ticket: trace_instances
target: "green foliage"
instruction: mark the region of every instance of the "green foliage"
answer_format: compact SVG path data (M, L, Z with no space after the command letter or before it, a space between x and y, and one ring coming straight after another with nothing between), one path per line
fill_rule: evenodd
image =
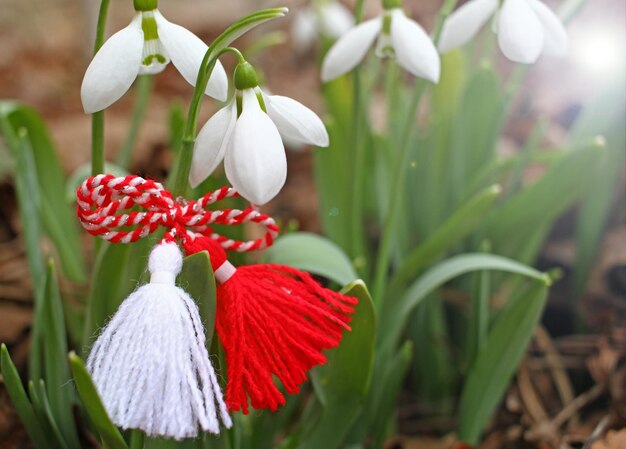
M547 294L547 287L545 283L535 282L524 295L511 304L495 319L484 346L478 353L470 369L464 385L459 407L459 418L458 431L460 440L476 445L487 422L505 392L506 388L517 368L541 315Z

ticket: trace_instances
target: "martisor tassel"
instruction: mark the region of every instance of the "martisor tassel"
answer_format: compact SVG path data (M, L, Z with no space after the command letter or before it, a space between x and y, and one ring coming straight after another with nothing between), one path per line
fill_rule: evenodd
M326 357L321 351L337 346L341 339L343 329L350 330L348 324L357 300L322 287L308 274L290 267L278 265L253 265L236 268L227 261L225 252L217 242L203 237L183 242L186 252L190 254L205 250L209 252L218 285L217 290L217 331L226 353L227 379L226 400L229 410L248 412L248 396L254 409L268 408L273 411L285 403L285 398L274 382L273 375L280 380L290 395L299 392L299 385L306 380L307 372L312 367L326 362Z
M216 434L220 433L216 407L225 427L231 427L231 422L205 344L205 334L196 304L187 293L175 285L175 279L182 267L182 254L175 243L163 243L154 248L149 258L150 283L139 288L125 300L97 340L88 358L88 367L110 417L115 424L126 429L141 429L148 435L179 439L198 436L198 428Z

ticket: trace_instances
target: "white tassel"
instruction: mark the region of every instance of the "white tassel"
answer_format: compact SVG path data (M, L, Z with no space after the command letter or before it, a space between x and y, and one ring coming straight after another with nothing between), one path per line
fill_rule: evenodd
M219 425L216 409L217 404L222 423L229 428L232 424L205 345L205 334L196 304L186 292L175 285L175 278L182 268L182 254L175 243L165 243L154 247L149 259L150 283L140 287L125 300L98 338L88 358L88 367L108 413L115 424L125 429L140 429L150 436L160 436L177 439L197 436L199 427L208 432L219 434Z

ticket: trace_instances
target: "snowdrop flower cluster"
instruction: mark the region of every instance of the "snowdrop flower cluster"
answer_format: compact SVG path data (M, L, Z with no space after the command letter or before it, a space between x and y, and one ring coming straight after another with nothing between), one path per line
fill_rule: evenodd
M130 25L111 36L98 51L88 68L84 77L81 89L81 96L84 109L87 114L105 109L118 100L130 87L138 75L160 73L171 61L188 83L195 85L200 66L208 47L205 43L187 29L167 21L157 9L158 0L134 0L135 15ZM227 77L222 65L218 62L207 85L206 94L224 102L227 98L228 84Z
M536 62L541 54L560 56L566 52L567 46L567 35L563 25L556 15L539 0L471 0L450 15L443 27L439 48L443 53L467 43L493 16L493 29L498 35L499 46L506 57L515 62L530 64Z
M351 12L342 4L335 0L314 0L311 5L299 9L294 18L291 31L294 47L299 51L303 51L309 48L316 42L319 35L326 36L337 40L354 26L354 18Z
M323 81L329 81L350 71L362 61L370 47L377 41L376 48L377 57L394 57L400 66L415 76L423 78L436 83L439 79L440 73L440 59L434 44L428 35L418 23L407 17L401 7L401 0L384 0L383 5L385 9L382 15L359 24L339 39L329 51L323 62L322 69L322 77Z
M291 141L323 147L329 146L329 137L322 121L313 111L291 98L275 95L268 95L262 91L258 84L258 78L253 67L247 62L241 61L235 69L234 79L236 91L229 104L212 116L197 135L189 181L194 188L208 177L223 159L227 179L241 195L255 205L263 205L278 194L285 182L287 173L287 166L283 138Z

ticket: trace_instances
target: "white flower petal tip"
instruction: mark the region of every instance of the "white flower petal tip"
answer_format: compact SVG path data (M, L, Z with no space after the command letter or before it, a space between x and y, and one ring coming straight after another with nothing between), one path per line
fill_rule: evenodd
M328 52L322 64L322 81L327 82L332 80L350 71L361 61L381 30L382 22L380 17L364 22L353 28L340 38L331 48Z
M276 126L282 137L289 142L294 142L313 145L320 147L327 147L329 144L329 137L326 129L321 119L311 110L297 101L287 97L274 95L275 96L265 96L266 105L268 114Z
M107 40L94 57L85 74L81 88L81 99L85 113L93 113L104 109L108 107L124 95L133 83L139 73L144 42L143 33L141 29L141 14L137 14L130 25L114 34Z
M227 101L228 96L228 77L224 68L220 61L217 61L207 85L205 92L205 94L221 102Z
M354 27L355 20L349 9L341 3L336 1L331 2L322 7L320 18L320 22L319 26L321 33L336 39L347 33L350 29Z
M542 25L544 30L544 41L542 53L551 56L563 56L567 54L568 46L568 37L566 29L561 21L545 4L538 0L528 0L530 6L534 11Z
M179 25L172 23L165 19L159 11L155 11L154 16L158 26L159 38L163 46L166 50L174 65L188 83L195 86L197 81L197 77L201 64L208 49L208 46L203 41L190 31ZM219 60L214 69L211 77L207 85L206 94L220 101L226 101L228 92L228 82L226 74Z
M242 112L236 123L229 148L226 153L225 162L226 176L233 186L242 196L255 205L263 205L275 197L280 191L286 180L287 170L287 165L285 152L281 137L275 125L266 113L261 109L253 89L248 89L243 92Z
M193 189L196 187L208 177L217 167L224 157L228 147L237 118L237 110L235 102L221 109L212 116L203 127L196 138L192 163L189 178L189 182Z
M398 64L415 76L424 78L435 83L439 82L440 72L440 60L439 55L432 41L428 35L418 23L406 17L402 10L397 9L392 12L391 31L391 36L395 54Z
M496 11L498 7L498 0L471 0L463 5L451 14L444 23L438 47L440 52L444 53L464 45L474 37Z
M503 5L499 13L498 22L498 40L500 48L507 58L515 62L526 64L531 64L536 62L542 51L544 44L544 32L542 24L527 0L506 0Z

